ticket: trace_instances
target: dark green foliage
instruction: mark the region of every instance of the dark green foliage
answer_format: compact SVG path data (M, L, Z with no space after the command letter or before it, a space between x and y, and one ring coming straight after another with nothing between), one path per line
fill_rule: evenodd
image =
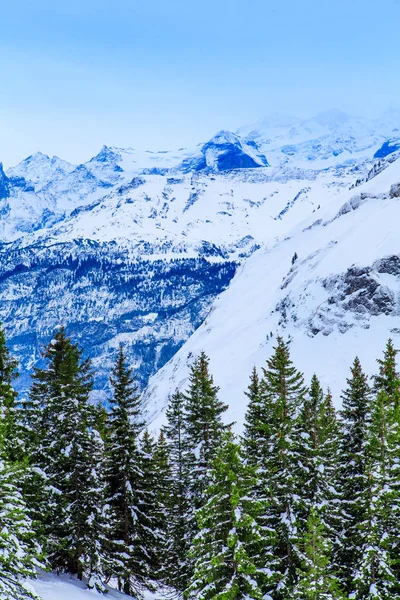
M208 485L208 473L220 442L224 428L221 417L228 407L218 399L218 388L214 384L213 378L209 372L209 360L203 351L195 360L190 370L188 389L184 395L185 405L185 434L191 447L190 490L195 508L199 508L202 503L202 497Z
M242 459L239 446L230 433L226 433L220 449L217 454L210 476L209 486L205 492L204 503L198 514L199 531L193 542L191 553L195 560L194 573L185 595L187 599L216 600L262 599L262 592L257 580L262 576L256 565L257 558L256 548L261 544L263 536L261 529L257 526L256 517L262 507L258 502L253 500L250 494L254 481L254 472L252 468L245 465Z
M134 593L139 594L147 584L151 560L147 552L143 529L147 516L141 514L141 508L144 502L143 493L142 453L139 442L139 437L144 427L144 422L141 415L141 405L139 393L131 370L127 365L124 349L121 344L111 378L114 393L110 400L110 411L107 425L106 440L106 464L107 502L110 508L110 530L108 572L118 579L119 589L130 595Z
M360 560L360 550L363 542L358 525L366 519L367 510L368 480L367 472L368 464L366 450L369 425L371 393L367 378L362 369L359 359L356 358L351 369L351 376L347 381L347 387L342 396L342 409L341 413L342 431L342 440L340 450L341 471L340 476L340 488L343 494L342 507L342 515L343 533L341 547L338 552L337 560L342 569L342 580L347 590L351 591L355 568Z
M297 371L291 360L288 346L279 337L273 355L267 362L267 368L263 368L263 375L261 383L261 392L264 405L265 423L265 438L260 445L262 453L259 476L263 491L263 495L267 500L267 508L261 522L265 531L274 531L276 535L273 546L269 546L268 539L264 550L264 562L273 557L270 568L273 573L271 580L278 583L274 593L274 598L289 598L297 577L297 571L300 559L299 546L299 530L301 505L299 491L304 480L303 474L299 472L299 413L307 391L302 374Z
M44 369L37 369L34 374L30 397L25 406L24 421L27 447L30 453L30 476L26 478L25 493L33 514L39 525L41 536L45 541L50 563L53 569L69 572L80 577L88 576L96 580L96 587L101 587L101 568L92 564L92 557L88 558L87 548L97 544L102 526L103 491L101 483L102 460L103 454L94 427L92 406L88 403L92 385L92 376L89 362L82 359L82 352L66 335L62 327L44 352L47 365Z
M330 569L330 544L322 522L319 516L317 507L313 507L310 512L307 522L306 530L301 539L300 546L302 555L301 564L298 570L298 578L291 597L294 600L344 600L345 596L341 589L339 579Z
M194 509L190 502L189 490L190 458L190 445L186 434L184 396L177 391L171 396L166 413L167 424L164 428L165 435L168 447L169 466L171 471L171 494L168 504L168 550L163 570L164 574L163 579L176 590L178 597L182 597L187 586L191 570L191 560L188 555L194 518Z

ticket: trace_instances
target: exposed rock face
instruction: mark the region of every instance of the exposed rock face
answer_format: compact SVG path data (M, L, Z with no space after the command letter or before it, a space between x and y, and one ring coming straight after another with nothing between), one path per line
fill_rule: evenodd
M391 186L390 193L390 197L392 198L396 198L400 197L400 183L396 183Z

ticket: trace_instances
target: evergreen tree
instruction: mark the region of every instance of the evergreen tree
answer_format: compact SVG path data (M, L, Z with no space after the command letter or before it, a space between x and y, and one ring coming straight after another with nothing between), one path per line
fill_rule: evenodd
M191 450L190 487L192 496L191 500L197 510L202 504L202 497L208 485L208 473L220 442L224 428L221 417L228 407L218 399L218 388L214 384L213 378L209 372L209 360L205 353L201 352L194 362L190 370L189 381L189 387L184 395L185 405L185 426L187 438L191 445Z
M362 544L357 575L358 593L360 598L371 598L373 593L380 598L393 598L400 593L400 426L400 380L396 366L396 352L390 339L386 347L383 359L378 360L379 374L374 377L374 396L372 402L367 444L368 474L368 495L369 501L365 519L359 527Z
M13 386L13 381L18 377L17 362L11 355L7 345L4 329L0 326L0 444L3 460L8 462L15 463L24 459L24 451L21 442L18 421L17 394Z
M267 508L262 518L261 522L265 532L276 532L275 542L272 547L268 541L263 548L264 560L268 561L273 556L270 567L274 574L270 581L279 581L273 594L278 600L289 598L296 580L300 559L299 545L300 505L299 495L304 479L304 474L299 471L300 458L299 449L299 413L304 401L306 390L302 374L296 370L290 358L289 350L282 338L278 338L273 356L267 362L267 369L263 368L263 377L261 382L262 398L264 405L266 427L264 440L260 440L261 451L259 477L264 490L261 499L267 498ZM264 589L264 592L272 590Z
M301 565L298 571L298 579L293 591L292 600L341 600L345 597L340 587L340 583L338 577L332 573L330 566L330 545L322 522L319 516L317 507L314 506L311 510L308 518L306 531L303 536L301 545L302 551L302 556Z
M210 476L210 482L205 494L205 504L198 512L199 531L194 540L191 553L195 560L194 574L185 595L188 599L219 600L262 599L262 592L257 579L259 575L255 560L254 549L260 544L263 534L257 525L255 517L260 509L259 504L252 499L250 493L253 483L253 470L243 462L239 447L230 433L226 433L221 447L217 454Z
M387 492L381 485L380 474L371 470L368 474L367 506L363 523L359 523L358 529L361 541L358 554L359 558L354 570L351 597L361 600L398 600L400 597L396 589L398 585L398 580L393 569L394 563L391 556L391 542L387 527L390 508L387 504Z
M14 472L4 462L0 460L0 557L0 599L5 600L20 600L37 599L36 595L29 591L25 585L24 578L36 578L36 568L42 566L42 552L35 539L35 533L24 502L20 493L13 484Z
M156 499L155 506L155 519L157 523L157 529L159 533L159 538L155 546L156 562L156 566L155 579L162 584L167 586L171 585L170 575L171 571L171 565L170 560L172 556L171 523L171 508L173 501L172 497L174 488L173 483L172 473L169 461L169 450L164 431L161 429L157 442L154 453L153 467Z
M342 544L338 552L337 560L340 565L342 579L347 591L351 591L354 571L360 560L360 549L363 544L358 524L365 521L367 511L368 479L367 475L368 463L366 451L369 423L371 393L367 378L362 369L359 359L355 358L351 371L351 377L347 379L347 387L342 396L342 409L341 413L342 433L342 440L340 450L341 471L340 476L340 485L342 493L342 515L343 527Z
M337 546L341 543L340 536L341 524L340 505L341 495L339 491L339 466L338 453L340 441L339 426L330 393L324 394L318 379L314 373L312 378L310 388L300 412L300 427L299 446L300 452L299 475L303 474L303 481L301 487L302 519L306 524L311 511L315 508L330 539Z
M129 595L140 595L147 584L149 572L149 558L147 554L143 519L140 508L143 503L143 490L142 453L140 448L139 437L144 427L141 411L141 402L135 379L128 365L123 347L121 344L110 381L114 392L110 400L110 411L107 424L106 441L106 459L107 503L110 508L110 517L111 527L109 545L109 560L108 569L109 575L117 578L119 589Z
M263 446L267 435L268 417L265 400L262 396L261 391L260 380L256 369L254 366L250 378L250 383L245 394L248 399L248 403L244 426L243 444L246 451L246 458L249 464L260 466L262 465L264 453Z
M47 549L51 566L58 571L65 571L83 578L91 568L87 561L86 547L95 544L98 528L93 521L95 515L100 514L102 507L100 483L101 462L93 463L94 457L102 458L97 448L97 438L93 430L93 411L88 399L92 388L92 375L89 361L82 359L82 352L66 335L65 330L61 327L43 354L48 366L43 369L36 369L32 377L33 381L25 415L25 431L30 450L31 466L31 477L27 478L26 494L35 517L40 524L40 531ZM34 474L39 474L39 480Z
M163 578L168 580L168 584L174 588L179 598L183 598L183 593L187 586L192 568L192 561L188 555L191 539L191 533L194 529L193 523L195 519L194 509L190 501L189 488L190 444L186 434L185 419L184 396L177 390L170 399L166 413L167 423L164 430L168 446L169 463L172 477L171 488L168 510L168 529L169 549L167 554L164 568L165 574Z
M157 468L157 457L156 453L157 447L153 438L146 429L141 440L141 474L142 472L140 495L140 501L138 504L138 514L140 518L137 524L140 537L143 560L146 564L147 572L148 586L152 588L152 583L157 579L160 573L160 563L161 553L166 544L166 540L163 529L164 524L163 519L163 508L161 502L161 493L160 486L162 482L156 477L164 475Z

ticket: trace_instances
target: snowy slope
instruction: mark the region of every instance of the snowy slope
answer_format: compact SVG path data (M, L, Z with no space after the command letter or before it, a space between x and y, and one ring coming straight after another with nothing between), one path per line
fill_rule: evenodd
M237 131L242 137L256 142L259 148L268 158L269 164L274 166L288 164L303 168L325 169L333 166L359 162L373 156L389 138L397 138L400 127L400 111L388 111L378 119L369 119L352 116L337 110L330 110L306 120L300 120L289 117L277 116L264 119L256 123L241 128Z
M91 600L105 598L119 600L123 600L129 598L133 598L113 590L109 591L106 596L100 595L94 591L87 590L85 584L67 575L62 575L58 576L50 573L46 573L39 576L38 580L29 582L29 587L43 600ZM155 594L146 593L143 600L155 600L159 597Z
M4 322L12 350L20 360L24 376L19 379L20 389L27 387L27 373L40 362L40 352L60 322L89 352L97 371L96 390L104 390L118 341L126 342L130 358L142 385L172 357L202 322L217 296L226 289L236 271L259 248L272 248L302 221L319 219L329 204L348 190L379 173L396 155L396 123L400 122L398 113L387 115L380 122L363 122L333 110L306 121L274 117L238 134L223 130L206 142L185 150L152 152L105 146L88 162L76 166L38 152L0 176L0 319ZM372 160L377 151L382 158Z
M400 218L400 160L397 160L372 180L354 189L335 196L318 214L304 220L278 243L270 243L252 255L238 272L228 288L215 302L205 321L167 365L152 379L145 395L150 415L155 418L165 405L168 393L185 385L190 360L203 349L210 357L212 370L221 389L221 398L229 404L227 420L242 423L246 405L243 395L252 366L261 367L271 353L277 334L290 342L294 361L309 379L315 370L325 384L332 387L336 404L340 405L340 393L353 358L358 354L367 371L373 374L376 360L390 335L400 346L400 245L398 233ZM298 259L292 267L292 257L296 251Z

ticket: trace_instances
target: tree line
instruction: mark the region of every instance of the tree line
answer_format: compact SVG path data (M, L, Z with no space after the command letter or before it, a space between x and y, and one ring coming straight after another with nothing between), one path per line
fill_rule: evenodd
M242 436L235 435L223 416L228 407L219 399L206 354L201 353L192 363L186 392L175 391L169 399L164 426L156 439L146 429L141 397L122 344L118 350L110 378L112 392L107 409L92 402L93 370L81 351L61 327L43 353L44 367L34 369L30 393L18 399L13 384L18 368L7 347L3 329L0 336L0 596L12 600L26 600L35 596L23 584L41 566L86 579L88 587L106 594L107 584L139 599L145 590L164 589L169 596L190 600L345 600L394 600L400 597L400 378L396 362L397 351L389 339L374 377L367 377L357 357L351 366L339 413L335 412L330 391L324 390L315 374L308 385L291 360L289 346L278 337L273 353L260 373L254 367L246 393L247 411Z

